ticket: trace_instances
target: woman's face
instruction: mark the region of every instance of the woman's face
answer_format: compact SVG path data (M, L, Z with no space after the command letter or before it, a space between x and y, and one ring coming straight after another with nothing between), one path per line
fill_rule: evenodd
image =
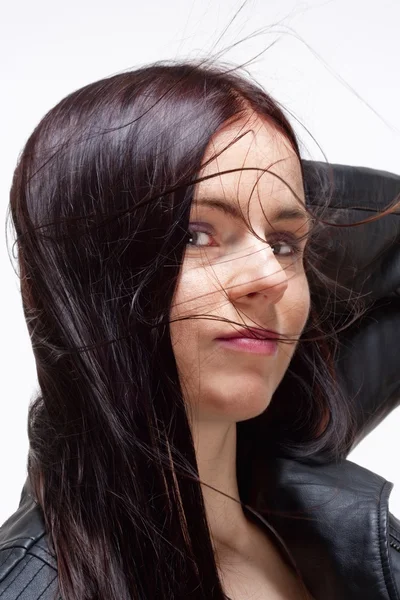
M304 194L299 161L286 138L265 121L254 116L250 127L248 121L225 127L211 140L205 156L206 160L223 149L244 132L248 132L205 167L201 176L237 169L238 171L215 176L198 184L191 209L189 240L173 300L170 329L172 343L184 396L198 420L216 419L236 422L254 417L265 410L287 369L308 316L310 301L308 284L303 266L303 255L309 224L309 217L304 207ZM267 335L265 330L279 333L281 338L291 338L291 342L256 339ZM265 332L250 333L247 327L259 328ZM238 337L226 339L233 334ZM290 189L302 200L297 199Z

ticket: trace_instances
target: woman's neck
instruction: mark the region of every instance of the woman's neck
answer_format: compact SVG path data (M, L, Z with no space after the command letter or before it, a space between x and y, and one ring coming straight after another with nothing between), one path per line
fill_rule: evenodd
M246 543L246 539L254 529L239 502L239 494L236 469L236 450L237 446L236 423L197 421L193 434L199 473L201 481L218 490L202 485L202 489L205 505L207 518L214 544L220 552L229 551L241 551Z

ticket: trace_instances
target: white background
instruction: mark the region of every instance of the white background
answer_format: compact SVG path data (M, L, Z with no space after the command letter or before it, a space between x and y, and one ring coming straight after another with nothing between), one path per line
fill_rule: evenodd
M4 3L0 28L1 59L0 220L4 223L12 174L19 154L28 136L45 112L71 91L97 79L159 59L198 57L223 50L261 29L261 33L224 53L222 59L236 64L246 62L264 50L249 70L293 115L292 121L304 145L303 156L321 160L323 151L330 162L365 166L400 173L400 110L399 47L400 0L344 0L299 2L295 0L251 0L243 7L220 41L217 41L241 4L232 0L130 0L70 0L64 3L53 0L21 0ZM0 523L16 509L26 473L27 438L26 433L27 406L36 386L35 365L21 307L18 280L10 264L3 231L0 235L1 304L0 487ZM400 423L400 411L396 411L351 454L350 458L395 483L390 503L391 510L400 517L400 471L397 458Z

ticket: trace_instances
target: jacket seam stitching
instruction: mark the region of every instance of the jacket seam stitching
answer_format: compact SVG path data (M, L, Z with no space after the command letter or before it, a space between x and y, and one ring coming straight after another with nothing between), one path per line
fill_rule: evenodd
M41 557L40 557L35 554L31 552L27 552L27 555L32 556L35 558L36 558L41 561L57 573L57 568L56 568L45 559Z
M31 546L29 550L31 550L35 548L39 548L41 550L46 554L53 560L57 559L56 558L55 556L44 547L40 545L36 544L35 544Z
M28 587L41 571L44 568L45 564L43 564L32 576L28 581L23 588L19 593L15 600L17 600Z
M44 558L38 555L33 552L36 546L34 545L29 548L28 549L24 546L13 545L10 549L10 551L7 555L5 559L0 565L1 568L15 549L20 549L25 550L25 553L19 557L17 562L15 563L14 567L22 561L26 556L30 556L31 558L35 558L39 560L58 573L58 569L50 562ZM56 560L54 556L41 546L36 547L45 552L53 561ZM0 575L0 582L1 580L1 573ZM7 548L3 550L7 550Z
M15 541L24 540L32 542L26 549L28 550L34 544L38 542L44 537L45 533L45 531L38 536L34 537L30 536L26 536L16 537L9 540L0 545L0 551L1 551L10 547L9 544L14 544ZM23 547L25 546L20 546L16 545L15 547Z
M24 536L22 537L18 537L10 539L12 540L7 540L7 541L0 544L0 551L1 551L10 547L9 544L20 540L35 540L40 538L36 538L29 536Z
M8 553L4 559L0 564L0 569L6 563L8 559L14 551L15 547L13 546ZM5 552L8 548L5 548L4 551Z
M389 599L399 600L398 591L393 579L391 564L389 553L388 536L387 538L388 526L388 515L386 512L386 525L383 537L380 535L381 529L381 522L383 517L382 512L382 498L388 487L390 488L391 484L387 481L385 481L381 489L379 499L379 509L377 513L378 537L378 542L381 562L381 566L386 589ZM386 557L383 554L383 549L382 545L386 551ZM394 597L391 593L391 588L394 592ZM388 580L390 577L390 586ZM387 562L386 568L385 566L385 562ZM387 557L387 560L384 559Z
M57 578L57 574L46 587L41 593L40 596L38 596L37 600L39 600L48 589L53 583Z
M0 567L4 565L7 559L11 556L12 552L16 549L25 550L25 554L19 557L18 560L13 567L13 570L25 557L29 556L30 557L24 568L21 572L22 572L30 561L35 558L54 571L58 574L58 569L47 560L41 556L36 555L31 551L35 549L34 545L28 550L23 546L12 546L8 554L6 559L1 563ZM44 551L55 561L54 557L46 550ZM37 546L42 550L45 550L41 546ZM2 576L0 572L0 581L2 581ZM0 595L1 598L3 592Z
M389 526L389 533L394 539L400 543L400 534L391 526Z
M3 549L2 551L5 551L9 549L10 551L6 558L0 565L1 566L3 565L11 554L14 549L20 549L25 550L24 556L30 554L31 554L31 552L37 548L41 550L47 554L52 560L56 560L56 557L49 552L48 550L41 546L36 546L38 545L34 544L27 548L24 546L14 545L9 548L8 547Z
M19 571L9 583L5 589L1 592L0 597L7 591L14 582L23 572L32 560L33 556L31 556L27 562L26 562L21 571Z

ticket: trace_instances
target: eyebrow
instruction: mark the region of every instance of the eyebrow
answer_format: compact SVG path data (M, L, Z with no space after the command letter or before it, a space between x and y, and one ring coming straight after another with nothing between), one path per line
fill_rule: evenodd
M269 219L270 222L275 223L280 221L295 220L308 220L309 218L307 211L294 206L288 207L283 206L274 210ZM205 198L194 201L194 205L202 205L219 210L225 214L236 219L241 219L243 216L239 208L230 203L217 199L211 199Z

